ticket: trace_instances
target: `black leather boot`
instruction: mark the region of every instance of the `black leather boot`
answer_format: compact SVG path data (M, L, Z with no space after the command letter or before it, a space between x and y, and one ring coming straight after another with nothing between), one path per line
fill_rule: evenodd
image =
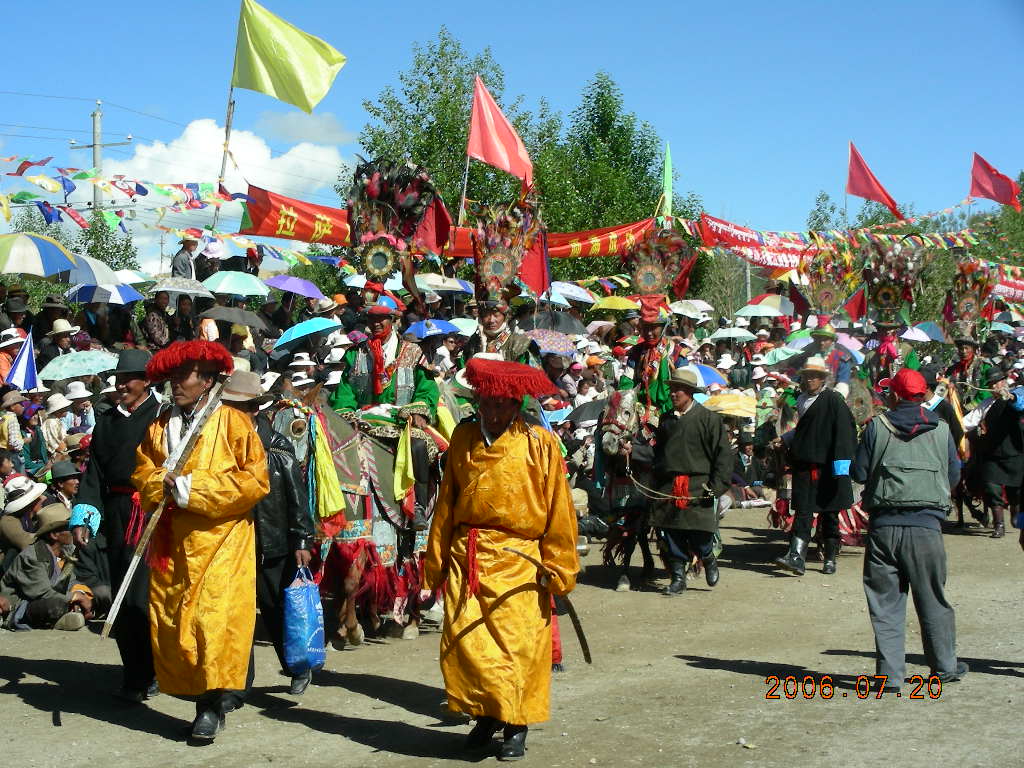
M478 749L489 745L493 736L502 726L501 722L492 717L486 716L482 716L477 718L475 726L467 737L465 744L465 748L470 749Z
M680 594L686 590L686 561L672 558L669 562L669 568L671 576L671 581L664 591L665 595L673 596Z
M498 761L514 761L519 760L525 757L526 747L526 739L528 731L528 727L524 725L506 725L504 731L504 740L499 752Z
M794 536L791 539L789 549L786 554L775 559L776 564L798 575L803 575L805 572L806 563L805 563L808 545L808 541Z
M993 531L990 537L993 538L1001 538L1005 536L1004 517L1004 511L1002 507L992 507L992 519Z
M709 587L713 587L718 583L720 575L717 558L712 555L706 558L702 559L702 564L705 572L706 582Z
M192 739L198 741L213 741L220 730L223 730L225 723L225 716L211 708L205 708L199 712L193 722L191 734Z
M840 543L838 539L825 539L824 544L824 560L822 568L822 574L827 575L835 574L837 569L837 557Z

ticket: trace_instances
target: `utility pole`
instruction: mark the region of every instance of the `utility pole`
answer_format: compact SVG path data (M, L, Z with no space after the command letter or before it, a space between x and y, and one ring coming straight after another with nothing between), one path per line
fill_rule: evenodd
M158 274L162 273L164 257L165 233L161 230L160 241L160 266Z
M93 152L93 168L97 176L102 176L102 147L109 147L130 145L132 141L131 133L126 137L127 141L107 143L102 143L102 114L101 101L97 99L95 111L91 115L92 121L93 143L88 145L79 145L74 139L70 140L71 150L92 148ZM102 194L100 185L94 183L93 196L93 209L97 211L102 209Z

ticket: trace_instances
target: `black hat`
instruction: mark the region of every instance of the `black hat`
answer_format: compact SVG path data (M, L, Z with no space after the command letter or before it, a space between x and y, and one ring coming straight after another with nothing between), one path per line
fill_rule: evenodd
M27 305L24 299L19 296L13 296L6 301L6 311L9 313L27 313Z
M144 373L147 365L151 358L150 353L145 350L129 348L121 350L118 354L118 361L114 371L115 375L118 373Z
M82 473L76 465L69 461L61 461L54 463L51 469L51 477L54 482L65 480L76 477L80 477Z
M67 310L68 308L67 304L57 295L46 295L41 306L42 309L53 308Z
M746 431L742 431L739 433L738 444L741 447L754 444L754 439L752 434Z
M987 371L985 379L985 387L990 388L997 383L1007 378L1008 374L1006 370L998 366L993 366Z
M937 368L933 366L925 366L919 369L919 372L923 377L928 388L934 390L937 384L939 372Z

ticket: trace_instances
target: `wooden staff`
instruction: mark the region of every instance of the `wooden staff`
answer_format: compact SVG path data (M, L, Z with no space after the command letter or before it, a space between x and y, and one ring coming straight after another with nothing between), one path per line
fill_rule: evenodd
M144 529L126 572L120 588L111 606L101 632L101 640L108 637L128 591L132 580L141 560L144 555L165 508L167 501L165 496L151 515ZM194 421L186 440L168 471L175 475L179 475L186 465L206 423L220 401L222 382L218 380L207 394L207 403Z

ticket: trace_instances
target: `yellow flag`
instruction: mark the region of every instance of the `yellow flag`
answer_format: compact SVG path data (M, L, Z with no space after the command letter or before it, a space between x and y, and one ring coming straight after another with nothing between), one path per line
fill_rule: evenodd
M52 194L62 191L62 186L56 180L44 175L35 175L33 176L24 176L25 180L30 182L41 188L45 191Z
M393 480L393 491L396 499L400 501L405 498L416 482L413 469L411 423L409 419L400 436L396 452L395 464Z
M338 72L346 61L346 57L321 39L306 33L273 14L252 0L243 0L238 29L232 86L257 91L298 107L308 113L320 102L330 88Z
M8 198L5 194L0 193L0 213L7 222L10 222L12 218Z

